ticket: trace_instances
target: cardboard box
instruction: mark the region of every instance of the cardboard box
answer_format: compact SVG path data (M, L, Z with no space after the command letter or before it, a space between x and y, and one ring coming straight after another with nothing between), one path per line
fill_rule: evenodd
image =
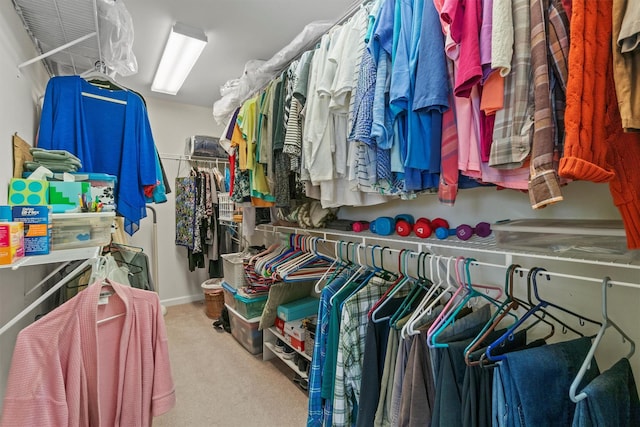
M0 222L0 265L6 265L14 262L24 256L24 226L22 222Z
M7 205L0 205L0 222L12 222L12 207Z
M284 331L285 335L289 335L303 342L305 338L306 329L303 324L301 320L295 320L297 321L285 322L284 327Z
M24 223L24 252L26 256L48 254L51 249L52 210L50 206L15 206L11 209L14 221L18 221Z
M89 182L74 182L52 181L49 184L49 203L52 207L54 213L58 213L74 211L80 211L81 206L79 201L81 196L89 203L93 201L91 197L90 184Z
M33 180L17 178L12 178L10 182L8 203L13 206L18 205L48 205L48 195L49 185L48 181L42 180Z
M284 327L284 334L285 342L291 346L299 351L304 352L305 338L306 329L304 327L301 321L295 321L291 322L285 322Z
M63 182L66 176L72 176L74 181L68 181L66 182L87 183L91 186L87 192L88 200L95 201L97 197L98 202L103 203L102 211L115 211L115 203L116 185L117 181L116 176L102 173L96 173L77 172L73 173L54 173L52 178L48 179L49 183L58 182ZM31 173L26 171L22 177L27 178ZM56 214L61 212L54 211Z
M278 330L280 334L284 335L284 329L285 321L282 319L278 317L276 317L275 322L275 326L277 330Z

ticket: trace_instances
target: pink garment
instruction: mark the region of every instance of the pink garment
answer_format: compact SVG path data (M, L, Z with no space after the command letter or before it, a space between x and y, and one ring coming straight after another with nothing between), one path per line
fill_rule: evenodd
M447 25L452 39L456 44L460 44L462 40L464 28L463 27L463 17L464 11L463 0L434 0L434 4L440 13L442 23Z
M451 206L453 206L457 197L459 173L458 172L458 138L457 123L453 95L450 91L449 96L449 101L450 107L443 113L442 120L441 159L441 170L439 182L438 195L440 203ZM453 82L454 67L452 61L447 58L447 65L449 77L449 81Z
M474 87L470 98L455 98L456 111L459 139L459 169L463 175L480 180L486 183L492 183L504 188L520 190L528 190L529 170L526 164L522 168L510 169L497 169L489 166L487 162L481 161L480 136L480 100L477 87Z
M480 58L480 28L482 21L482 9L481 0L465 0L464 2L460 1L458 8L464 12L456 13L456 18L460 13L462 17L463 29L460 36L458 66L456 73L454 92L456 96L467 98L471 96L471 91L480 81L483 76Z
M479 108L480 102L478 88L474 87L469 98L455 97L455 105L459 139L458 152L459 153L458 162L459 169L463 175L473 178L482 178L480 162L480 126L479 117L480 113ZM458 69L455 70L457 75Z
M486 79L488 73L485 69L491 69L491 52L492 32L493 0L483 0L482 5L482 21L480 29L480 55L484 73L484 78Z
M115 294L111 295L106 305L98 305L101 290L109 288L96 283L90 286L75 297L21 331L18 336L10 369L0 427L28 426L49 427L110 427L114 426L141 427L151 426L153 417L169 411L175 404L175 391L171 373L166 332L159 301L157 294L111 282ZM99 321L121 313L125 315L101 323Z

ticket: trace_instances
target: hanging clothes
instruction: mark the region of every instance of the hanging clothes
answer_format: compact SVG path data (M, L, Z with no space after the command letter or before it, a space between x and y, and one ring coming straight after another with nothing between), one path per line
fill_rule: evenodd
M46 149L60 149L69 151L80 159L83 166L82 171L105 173L117 176L116 191L116 211L125 218L125 230L131 235L138 229L140 220L146 216L145 187L154 187L158 184L157 157L153 138L145 107L138 96L128 91L111 91L94 86L79 76L62 76L49 79L45 94L38 139L38 147Z
M578 427L587 425L596 426L614 425L619 426L631 426L640 425L640 402L636 385L628 359L623 358L612 366L611 368L595 378L581 390L588 396L577 403L573 420L573 427Z
M72 299L19 332L13 355L3 407L1 426L40 426L47 427L105 425L150 426L153 418L170 410L175 404L175 390L171 373L166 332L158 294L109 282L114 293L107 297L102 295L103 287L100 282L96 282ZM107 298L107 304L98 304L103 298Z

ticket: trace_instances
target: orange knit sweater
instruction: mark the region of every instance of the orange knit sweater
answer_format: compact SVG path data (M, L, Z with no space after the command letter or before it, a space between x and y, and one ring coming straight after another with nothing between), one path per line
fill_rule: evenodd
M585 180L595 182L608 182L613 199L621 214L627 235L627 244L630 249L640 249L640 134L624 133L622 127L613 78L612 33L612 0L573 0L572 7L569 70L565 118L566 134L564 156L560 161L559 172L560 176L576 180Z

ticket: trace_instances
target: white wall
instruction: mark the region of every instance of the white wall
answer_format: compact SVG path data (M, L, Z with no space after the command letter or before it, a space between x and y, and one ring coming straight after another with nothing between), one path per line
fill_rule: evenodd
M188 270L187 251L185 247L175 245L175 193L171 192L166 203L153 205L157 211L158 270L160 295L162 302L167 306L203 299L203 294L200 284L208 278L207 269L197 269L193 273ZM215 123L210 108L173 103L151 98L146 98L148 112L153 134L159 154L184 155L185 139L192 135L201 135L220 136L223 130ZM149 216L142 221L140 230L129 240L131 244L143 247L145 252L152 258L153 254L152 246L153 232L152 214L148 212ZM167 159L162 160L173 191L179 164L182 177L189 173L189 162Z
M13 168L12 155L12 135L16 132L29 143L33 143L37 127L37 100L43 93L48 78L41 64L33 64L20 71L17 65L37 55L35 50L10 2L0 2L0 78L0 92L2 96L0 111L0 173L0 204L6 204L8 183L12 175ZM43 277L43 267L30 267L13 271L9 269L0 269L0 326L5 324L38 296L36 292L28 297L23 295ZM16 336L19 330L33 321L37 313L37 309L0 337L0 408L3 400L6 381Z
M538 218L611 219L621 219L618 211L613 204L607 185L582 182L574 182L562 188L563 201L539 210L531 210L527 193L510 190L498 190L494 187L479 188L459 191L456 203L453 207L440 204L436 195L424 195L414 200L408 201L397 200L374 208L341 208L339 215L350 218L372 220L379 216L394 216L401 213L408 213L418 217L434 218L441 217L447 219L453 227L465 223L473 225L480 221L494 222L505 219Z

